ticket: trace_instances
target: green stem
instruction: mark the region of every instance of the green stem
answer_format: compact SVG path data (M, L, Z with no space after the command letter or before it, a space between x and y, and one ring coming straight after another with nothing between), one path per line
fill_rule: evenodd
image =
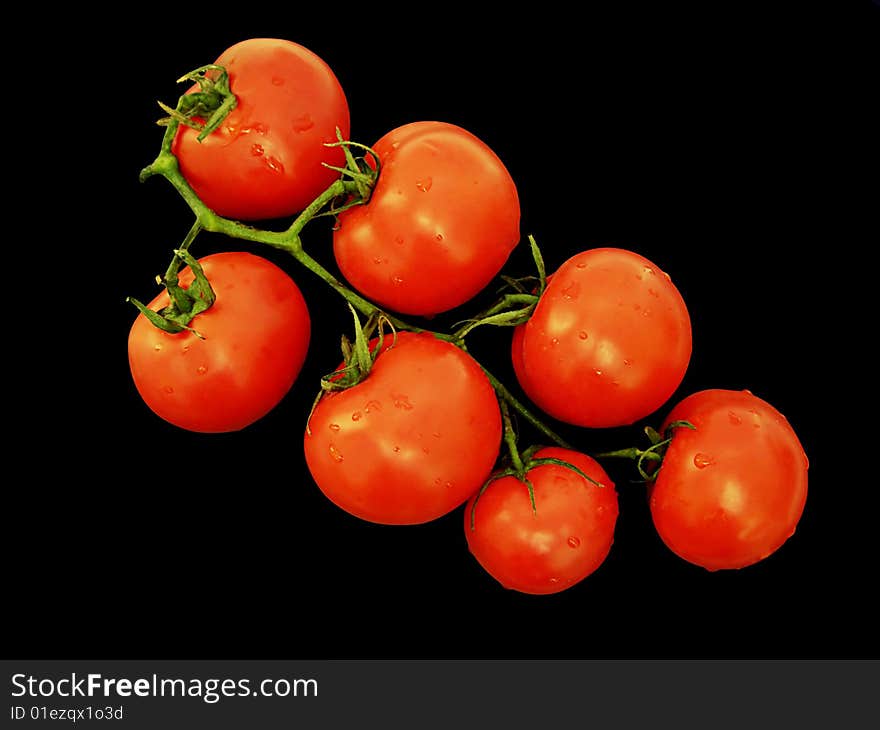
M182 259L175 253L166 271L164 278L166 285L175 286L179 283L177 276ZM178 248L181 251L187 251L199 233L202 229L200 222L196 220L187 235Z
M593 455L593 458L623 458L632 460L636 460L643 458L654 461L661 461L661 456L655 452L650 450L642 450L635 447L605 452Z
M524 465L516 444L516 435L514 431L507 401L499 397L499 402L503 423L503 440L507 446L513 468L520 479L524 479L525 475Z
M489 371L484 366L480 365L499 397L505 401L530 424L552 441L562 448L573 450L572 446L539 419L523 404Z

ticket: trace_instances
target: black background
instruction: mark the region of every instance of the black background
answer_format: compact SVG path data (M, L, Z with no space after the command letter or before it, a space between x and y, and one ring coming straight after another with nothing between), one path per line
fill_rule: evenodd
M8 324L23 336L8 341L17 375L9 383L10 463L25 458L24 470L8 477L6 604L10 612L8 653L20 657L264 658L433 657L877 657L877 623L865 590L876 580L876 551L870 531L870 433L849 428L850 392L871 359L854 316L843 313L876 278L874 262L855 253L877 236L851 224L877 183L855 184L839 163L866 160L856 138L867 118L856 106L872 89L855 74L877 67L877 8L848 26L798 7L745 13L730 5L648 11L622 3L575 18L551 4L480 18L468 7L320 9L233 18L193 9L187 17L110 18L111 33L85 19L56 45L57 61L34 81L43 91L15 119L37 118L40 132L14 148L20 199L40 202L15 233L11 264L32 272L22 310ZM465 548L461 510L426 526L394 528L361 523L330 504L312 483L302 457L302 428L320 376L336 366L338 336L350 326L343 300L284 255L205 234L193 247L197 255L228 249L255 250L284 267L302 288L313 316L314 335L307 363L289 396L269 416L238 434L204 436L175 430L146 410L127 371L126 338L135 313L124 297L152 298L154 281L191 224L191 213L163 179L138 183L138 171L155 157L161 136L156 98L174 104L177 77L251 35L284 37L307 46L331 65L349 97L353 138L369 144L394 127L425 118L457 123L484 139L505 163L519 186L523 234L535 234L551 271L577 251L606 244L634 249L669 273L689 305L695 338L691 366L674 400L705 387L748 388L786 413L810 457L810 495L797 533L772 558L745 570L712 574L675 558L654 533L644 494L624 466L608 465L620 489L621 512L611 555L592 577L562 594L538 598L505 591L484 573ZM509 330L475 332L470 350L518 393L508 360ZM632 428L594 432L554 425L587 452L634 444L644 423L657 424L668 408ZM328 225L314 223L305 244L324 265L333 266ZM510 274L532 273L522 246L504 269ZM482 299L433 323L440 328L476 310Z

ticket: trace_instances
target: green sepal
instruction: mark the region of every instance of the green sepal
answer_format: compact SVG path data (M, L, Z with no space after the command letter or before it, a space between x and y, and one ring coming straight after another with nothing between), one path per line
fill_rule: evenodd
M542 458L532 459L525 465L527 471L538 466L549 465L554 465L563 467L572 471L589 482L598 487L604 487L605 485L589 476L579 468L573 464L561 459L553 457L544 457Z
M169 333L174 334L184 331L184 327L168 319L160 313L150 309L137 299L133 297L127 297L126 301L131 303L155 326L160 329Z
M157 102L168 116L157 121L159 125L168 126L172 120L198 130L198 141L202 142L207 136L217 129L230 112L237 106L237 100L230 87L228 74L223 67L215 64L208 64L192 71L181 77L177 82L193 81L199 84L200 91L184 94L179 99L177 107L173 109L162 102ZM202 118L205 122L195 121ZM209 76L209 72L217 73Z
M127 298L153 325L164 331L174 334L184 331L188 331L203 339L202 335L196 330L188 326L195 317L210 308L217 298L201 266L195 258L185 249L174 250L176 260L182 261L188 265L194 274L194 280L187 290L179 286L175 264L170 266L164 281L171 302L160 312L151 310L138 300L132 297Z
M543 257L535 239L533 235L529 235L528 238L532 255L538 274L539 287L537 293L539 297L544 291L546 287L546 269Z

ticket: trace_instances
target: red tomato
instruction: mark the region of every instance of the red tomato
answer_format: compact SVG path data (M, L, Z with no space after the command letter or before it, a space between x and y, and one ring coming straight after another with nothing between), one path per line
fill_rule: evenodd
M516 187L505 166L488 146L461 127L439 122L417 122L395 129L379 140L373 148L381 160L381 172L369 203L342 212L334 238L334 252L341 272L351 285L374 301L391 310L414 315L431 315L457 307L481 291L501 269L519 240L520 207Z
M793 533L804 509L807 493L808 460L796 434L785 418L771 405L747 391L705 390L685 398L670 413L663 428L674 420L688 420L696 429L676 428L656 479L649 490L651 512L658 533L667 546L683 559L711 570L744 567L760 561L778 549Z
M228 49L215 61L226 68L230 79L230 87L239 102L218 128L199 143L197 130L181 125L172 148L179 161L181 172L204 203L221 216L244 220L266 219L287 216L302 210L338 177L338 173L323 167L322 163L344 166L344 155L340 148L326 148L323 143L336 141L336 127L346 139L349 133L349 109L343 90L329 66L311 51L290 41L266 38L244 40Z
M310 337L310 316L300 290L285 272L267 260L248 253L228 252L207 256L199 261L215 293L214 305L193 319L188 325L203 335L203 339L188 331L172 334L159 330L140 313L131 328L128 344L130 368L137 389L145 402L158 416L179 427L198 432L223 432L240 430L265 415L285 396L296 378L305 359ZM163 292L150 303L150 309L160 310L169 304L168 292ZM185 288L193 282L193 272L187 267L180 274L180 284Z
M690 317L682 297L667 275L650 261L631 251L611 248L584 251L567 260L551 278L530 320L515 330L511 357L519 383L534 403L551 416L574 425L599 428L631 424L660 408L680 385L688 366L692 345Z
M598 487L568 468L556 465L545 465L532 468L527 475L534 488L535 512L526 485L511 475L492 482L479 498L472 497L465 510L465 532L470 551L487 572L507 588L530 594L550 594L569 588L593 573L606 558L611 548L618 511L618 500L614 484L599 464L588 455L565 449L553 447L539 450L534 458L554 457L572 464L604 486ZM474 526L471 530L471 514L475 502Z
M380 354L366 379L350 389L325 395L312 413L304 440L306 461L316 483L328 498L344 510L365 520L386 524L416 524L436 519L459 506L484 483L497 459L501 435L501 419L495 393L484 373L471 357L453 345L427 334L399 333L393 346L390 334L383 343L390 348Z

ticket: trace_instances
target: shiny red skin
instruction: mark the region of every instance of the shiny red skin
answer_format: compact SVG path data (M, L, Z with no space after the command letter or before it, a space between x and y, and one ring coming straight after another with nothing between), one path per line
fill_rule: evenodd
M745 567L763 560L780 548L794 533L805 507L808 488L808 459L796 434L784 416L770 404L747 391L705 390L688 396L672 409L662 428L677 420L687 420L696 429L677 428L666 452L657 478L649 488L650 507L655 527L664 543L683 559L712 571Z
M201 142L197 141L198 131L182 124L171 147L179 162L181 172L204 203L219 215L240 220L257 220L289 216L302 210L339 177L338 173L321 165L344 166L344 156L340 148L327 148L324 143L337 141L336 127L347 140L350 124L348 104L343 89L330 67L310 50L287 40L267 38L253 38L235 44L222 53L215 63L226 68L237 104L218 128Z
M399 332L394 343L391 334L384 339L385 352L380 353L366 379L347 390L331 393L322 398L312 413L304 439L305 458L316 484L332 502L356 517L381 524L419 524L441 517L462 504L485 482L498 457L501 435L501 418L494 390L477 363L460 349L429 334Z
M633 252L613 247L583 251L564 262L549 280L530 320L515 329L512 344L512 361L519 384L537 406L556 419L579 426L598 428L628 425L653 413L671 397L685 376L692 349L692 334L689 314L681 294L664 273L649 260Z
M471 552L484 569L506 588L530 594L551 594L570 588L597 570L610 552L619 510L615 485L597 462L585 454L557 447L539 449L534 458L555 457L574 465L604 486L596 486L568 468L556 465L537 466L528 472L527 477L533 483L536 512L533 511L526 485L513 476L504 477L491 483L479 498L472 497L465 510L464 521L465 534ZM472 511L475 525L471 530Z
M286 395L299 373L307 352L310 338L310 318L306 303L298 287L286 273L266 259L244 252L226 252L207 256L199 260L216 296L216 301L209 309L195 317L188 325L203 335L204 340L190 332L170 334L152 325L143 314L139 314L130 331L128 343L129 363L135 386L148 407L163 419L183 429L210 433L236 431L246 427L265 415ZM148 305L158 311L169 304L168 293L164 291ZM185 288L193 282L193 272L187 267L180 274L180 284Z
M520 206L516 186L504 164L485 143L461 127L441 122L415 122L393 130L380 139L373 148L381 159L381 172L369 203L342 212L334 238L334 252L341 272L354 288L387 309L406 314L432 315L452 309L474 297L499 273L519 239Z

